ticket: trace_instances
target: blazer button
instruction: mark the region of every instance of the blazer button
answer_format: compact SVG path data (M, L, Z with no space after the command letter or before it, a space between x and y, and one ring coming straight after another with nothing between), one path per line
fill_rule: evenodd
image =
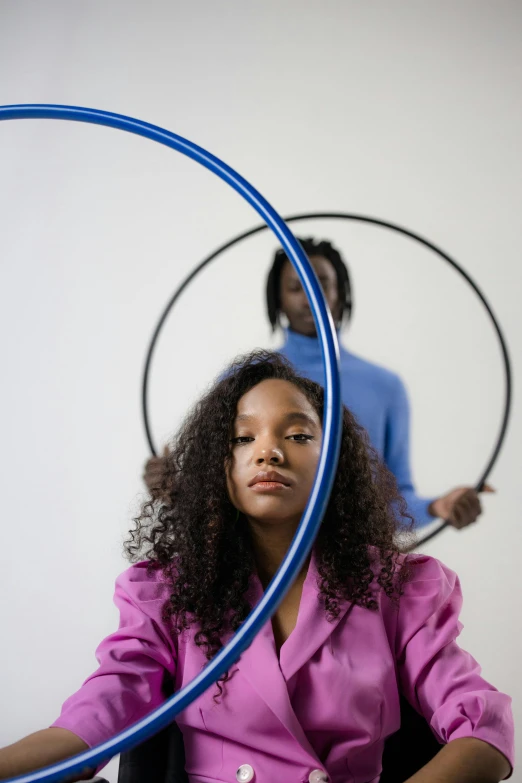
M328 783L329 779L328 775L323 770L317 769L311 772L309 776L309 783Z
M254 780L255 775L254 770L251 765L245 764L240 766L236 773L236 780L240 783L249 783Z

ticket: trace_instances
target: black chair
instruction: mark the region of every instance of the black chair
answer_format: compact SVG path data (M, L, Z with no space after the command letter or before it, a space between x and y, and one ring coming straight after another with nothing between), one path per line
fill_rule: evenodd
M185 771L185 758L182 734L175 722L151 739L134 749L121 755L119 768L118 783L188 783L188 777ZM386 741L383 756L383 769L379 783L403 783L434 757L441 747L426 722L409 704L406 700L401 699L401 728ZM95 778L96 783L108 783L102 778Z
M401 697L401 724L400 729L386 740L383 755L380 783L403 783L430 761L440 750L442 746L437 740L425 719L411 706L407 700Z

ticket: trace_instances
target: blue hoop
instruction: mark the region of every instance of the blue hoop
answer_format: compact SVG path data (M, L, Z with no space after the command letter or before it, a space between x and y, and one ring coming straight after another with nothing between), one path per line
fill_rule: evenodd
M239 193L258 213L277 237L297 271L310 303L319 336L325 371L325 405L323 421L323 442L314 484L298 530L288 553L262 599L233 638L192 682L145 718L104 743L67 760L34 772L11 779L19 783L54 782L93 770L112 757L141 743L171 723L173 719L232 666L273 614L299 572L312 547L325 512L335 476L341 439L342 408L339 369L339 350L335 328L320 285L304 252L283 220L263 197L241 176L219 159L186 139L154 125L114 113L78 107L42 104L0 106L0 120L27 119L53 119L77 121L107 126L139 135L183 153L214 173Z

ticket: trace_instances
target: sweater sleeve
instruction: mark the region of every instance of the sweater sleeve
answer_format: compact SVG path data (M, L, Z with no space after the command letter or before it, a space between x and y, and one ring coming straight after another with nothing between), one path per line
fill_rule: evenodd
M392 378L392 384L386 422L386 434L384 452L384 460L389 470L395 475L400 493L407 503L408 510L418 527L422 527L433 521L428 509L434 498L427 498L417 495L412 479L410 459L410 410L408 398L404 385L396 374Z

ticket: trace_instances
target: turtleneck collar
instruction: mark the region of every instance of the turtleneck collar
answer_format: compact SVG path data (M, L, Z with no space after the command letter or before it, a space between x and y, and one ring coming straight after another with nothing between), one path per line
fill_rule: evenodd
M319 339L315 336L308 336L300 334L288 328L284 328L285 338L285 343L283 347L285 354L298 358L300 363L312 361L321 361L322 357ZM340 331L338 328L337 333L340 346L340 351L342 354L347 352L340 343Z

